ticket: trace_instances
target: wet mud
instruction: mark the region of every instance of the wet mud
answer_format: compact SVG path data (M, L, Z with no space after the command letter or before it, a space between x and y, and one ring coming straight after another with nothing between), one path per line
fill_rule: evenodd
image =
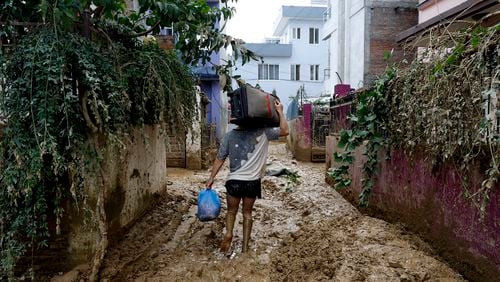
M101 272L101 281L463 281L462 277L436 256L431 248L416 236L407 233L401 228L381 220L363 215L340 195L324 182L324 164L298 162L293 160L282 142L270 145L269 162L282 164L300 175L300 183L294 187L287 185L287 176L275 177L266 176L263 180L263 198L257 200L254 210L254 225L250 247L252 252L241 254L242 229L240 212L236 221L233 243L228 253L220 253L218 249L224 230L225 200L224 178L227 168L220 172L214 187L219 194L223 203L221 215L218 220L211 222L201 222L196 219L196 196L209 174L209 170L193 171L178 169L168 169L168 178L171 183L168 187L168 193L158 199L157 205L125 233L120 241L110 247Z

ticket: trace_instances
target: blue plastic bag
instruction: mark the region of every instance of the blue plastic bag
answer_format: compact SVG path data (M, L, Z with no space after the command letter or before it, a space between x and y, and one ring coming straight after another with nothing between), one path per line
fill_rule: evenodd
M220 213L221 203L219 198L216 192L212 189L205 189L200 191L198 195L198 210L196 216L201 221L210 221L216 219Z

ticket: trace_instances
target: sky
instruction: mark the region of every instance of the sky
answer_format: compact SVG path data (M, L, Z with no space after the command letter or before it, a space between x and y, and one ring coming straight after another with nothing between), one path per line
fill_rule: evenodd
M226 26L226 33L236 38L242 39L248 43L258 43L263 42L266 37L272 36L274 24L279 14L280 9L282 5L294 5L298 6L303 5L310 5L310 0L239 0L233 5L236 9L235 15L230 19Z

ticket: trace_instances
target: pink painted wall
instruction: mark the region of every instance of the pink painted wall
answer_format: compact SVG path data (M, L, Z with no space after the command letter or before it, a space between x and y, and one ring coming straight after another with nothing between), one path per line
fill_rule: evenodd
M393 150L390 160L382 161L374 190L369 203L369 209L377 215L390 219L403 222L410 230L419 234L431 241L441 255L453 262L452 266L456 268L469 279L479 281L494 281L500 274L500 183L496 184L487 207L487 217L481 222L477 208L464 198L462 184L462 180L466 177L471 180L469 186L472 191L478 191L483 175L479 170L479 162L476 170L466 175L460 174L453 163L447 163L434 167L431 162L422 155L409 158L399 150ZM361 187L363 156L364 148L359 148L356 153L356 161L351 170L353 181L352 187L340 192L347 198L356 203ZM327 139L327 168L335 165L331 158L337 147L337 138L330 135ZM380 155L380 160L385 160L385 153Z
M467 1L468 0L432 0L427 2L419 7L419 24L428 20L453 8ZM424 0L418 2L423 4Z

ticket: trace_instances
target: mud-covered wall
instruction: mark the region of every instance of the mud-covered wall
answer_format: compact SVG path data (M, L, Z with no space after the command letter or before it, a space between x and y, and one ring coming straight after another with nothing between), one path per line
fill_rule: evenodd
M198 110L197 117L192 124L192 128L188 132L186 138L186 168L189 169L198 170L202 168L202 132L201 123L205 121L202 116L202 110ZM199 91L197 91L196 100L197 104L200 105L200 108L203 106L201 100L201 95Z
M109 179L110 185L107 189L106 202L106 213L109 226L109 236L112 242L124 228L131 224L147 210L152 203L155 194L161 193L166 190L166 152L165 139L159 126L147 126L143 128L134 130L126 140L121 140L126 147L125 151L114 147L109 149L106 155L104 163L106 164L105 170ZM95 185L96 179L90 178L86 180L87 204L71 205L66 222L68 231L67 235L68 241L68 268L88 261L92 255L98 234L92 213L95 206L97 191Z
M303 104L303 115L299 116L296 118L288 121L289 127L289 135L287 139L287 144L289 149L292 153L295 159L302 161L311 161L311 151L312 147L311 132L311 104Z
M302 161L311 161L311 139L308 130L304 124L304 116L300 116L292 120L288 121L289 125L289 135L287 139L287 143L290 150L295 159Z
M401 151L393 150L387 160L385 152L380 155L381 164L379 173L367 212L385 219L402 222L407 226L409 230L422 236L436 248L441 256L446 259L467 278L476 281L494 281L500 274L500 185L497 183L492 192L484 220L480 219L478 208L464 197L463 179L469 179L468 186L471 191L477 191L484 176L480 172L481 166L478 162L475 170L466 175L461 174L454 163L434 165L422 155L417 155L410 159ZM364 148L357 148L355 162L352 166L351 172L353 183L351 188L340 191L347 199L354 203L358 204L358 196L361 190L363 155ZM327 136L327 168L335 166L332 156L338 140L336 136Z

